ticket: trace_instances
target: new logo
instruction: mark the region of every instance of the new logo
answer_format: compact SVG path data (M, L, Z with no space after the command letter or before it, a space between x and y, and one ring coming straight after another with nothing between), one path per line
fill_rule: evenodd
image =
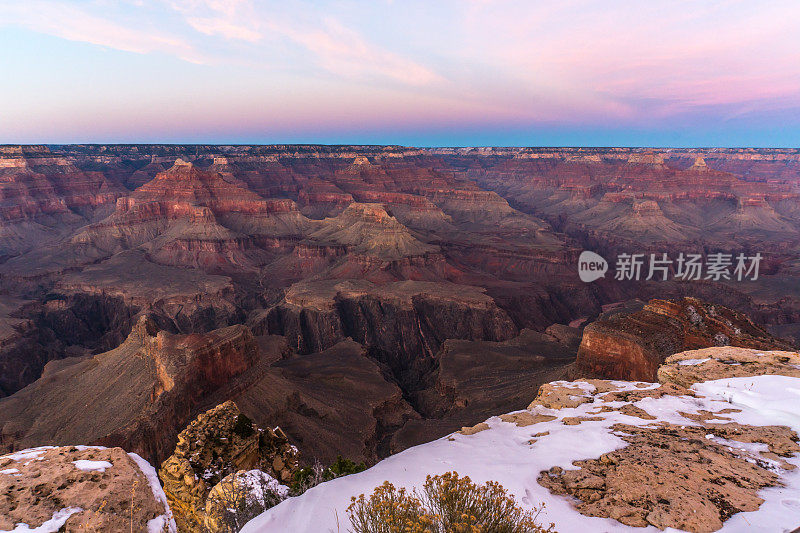
M584 282L592 282L603 277L608 270L608 263L602 256L590 251L583 251L579 257L579 277Z

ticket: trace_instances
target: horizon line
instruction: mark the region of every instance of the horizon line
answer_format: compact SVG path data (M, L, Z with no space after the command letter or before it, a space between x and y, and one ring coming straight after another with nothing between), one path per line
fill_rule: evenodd
M200 143L160 142L77 142L59 143L44 142L40 143L0 143L0 147L51 147L84 146L88 147L111 146L121 147L126 146L215 147L227 146L236 147L279 147L283 146L302 147L328 147L333 148L342 147L387 148L421 149L425 150L440 149L593 149L647 149L670 150L729 150L752 149L777 150L800 150L800 146L769 146L749 145L731 146L709 145L705 146L697 145L559 145L516 145L512 144L500 145L471 145L467 144L453 145L410 145L390 143L321 143L317 142L301 143L294 142L286 143L247 143L237 142L233 143L221 142Z

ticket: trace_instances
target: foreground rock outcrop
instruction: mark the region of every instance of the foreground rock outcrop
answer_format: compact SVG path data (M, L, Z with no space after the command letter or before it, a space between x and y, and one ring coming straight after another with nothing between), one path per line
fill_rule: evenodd
M336 516L345 516L350 497L369 492L386 480L409 489L423 485L426 475L455 470L477 481L498 480L527 507L546 504L539 518L542 523L554 523L558 531L628 532L644 527L695 532L750 532L755 526L764 531L792 531L800 521L800 419L796 406L800 380L797 353L718 347L672 355L659 375L665 380L657 383L601 380L559 381L544 385L528 408L490 419L442 439L396 454L362 473L338 479L274 507L247 525L243 532L318 531L336 527ZM710 380L698 380L703 366L713 373Z
M576 364L576 375L586 376L649 381L655 380L657 370L669 355L688 350L717 346L733 346L766 350L778 350L793 349L789 343L776 338L754 323L746 316L723 306L710 304L695 298L685 298L678 300L652 300L640 311L629 314L616 314L589 324L584 330Z
M695 383L717 379L776 374L800 378L800 352L756 350L730 347L723 350L712 348L686 351L668 357L663 365L659 367L657 374L658 382L669 382L688 387Z
M176 533L176 527L154 469L137 455L124 453L123 449L79 446L29 448L0 458L0 530L66 532L106 531L110 532L137 531Z
M215 505L208 500L219 499L218 493L225 493L225 483L230 484L229 476L238 472L256 469L266 473L273 478L287 484L298 467L299 454L279 428L265 430L254 425L251 420L242 414L234 403L229 401L202 414L178 435L178 443L173 454L164 461L159 471L159 476L181 532L224 531L216 522Z
M773 376L785 376L800 379L800 353L765 351L728 347L688 351L670 356L658 372L660 386L653 388L644 384L637 390L620 390L616 382L594 381L588 383L594 390L583 387L578 391L565 382L541 393L531 407L551 405L551 398L565 392L580 405L602 403L581 422L590 421L596 414L616 411L652 422L645 425L618 423L610 427L626 444L624 448L602 455L598 458L574 462L578 470L553 467L539 477L539 482L556 494L569 495L580 500L577 509L584 515L609 517L628 525L639 527L653 525L662 530L669 527L702 532L718 531L729 518L740 512L756 511L766 501L758 492L766 487L785 486L785 475L795 472L800 448L797 426L747 424L737 421L737 414L746 411L735 405L738 394L747 395L747 385L730 378L760 379L768 384ZM725 387L721 384L704 389L719 393L733 405L687 412L677 409L670 417L680 417L693 422L689 424L660 419L635 403L644 404L648 398L693 397L700 404L707 395L684 387L724 379ZM775 406L790 414L794 405L789 391L786 403ZM770 408L768 403L757 400L746 404L757 410ZM795 381L777 379L774 386L791 386ZM789 517L784 525L792 525Z
M556 494L578 498L577 510L586 515L612 518L626 525L637 527L655 526L660 529L673 528L696 532L710 532L719 530L725 521L736 513L756 511L764 501L757 493L763 488L778 485L779 475L767 467L769 459L764 458L760 464L755 464L749 455L741 456L720 443L728 436L741 441L743 432L747 443L754 438L772 448L780 444L788 445L785 455L800 452L800 447L792 440L797 434L785 427L772 437L768 429L761 431L752 426L737 427L734 435L726 428L719 432L707 427L692 427L664 424L656 428L644 428L616 423L611 429L628 444L622 450L605 454L598 459L574 462L580 470L566 470L556 466L540 476L539 482ZM776 463L789 467L795 467L788 463Z

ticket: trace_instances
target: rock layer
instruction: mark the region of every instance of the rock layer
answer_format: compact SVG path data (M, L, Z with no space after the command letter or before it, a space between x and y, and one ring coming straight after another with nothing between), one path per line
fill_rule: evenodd
M259 348L250 331L243 326L234 326L203 335L174 335L158 330L155 323L144 317L136 324L126 341L116 349L94 356L50 362L42 378L10 397L0 400L0 442L5 450L22 448L32 444L67 444L72 442L122 446L155 462L166 456L178 431L188 420L188 414L209 395L230 384L235 377L254 365L259 358Z
M618 314L592 323L584 329L575 370L579 374L612 378L653 381L658 368L668 356L678 352L705 347L730 345L747 348L770 349L789 349L792 345L773 337L744 315L722 306L708 304L695 298L685 298L675 301L652 300L640 311L629 314Z

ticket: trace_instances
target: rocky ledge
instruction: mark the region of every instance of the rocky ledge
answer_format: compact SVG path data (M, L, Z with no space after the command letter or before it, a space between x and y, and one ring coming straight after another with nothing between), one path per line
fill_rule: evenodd
M151 533L176 532L176 526L154 469L138 455L125 453L121 448L111 448L78 446L32 448L0 457L0 531L68 532L107 531L147 531Z
M527 409L497 416L436 441L410 449L386 459L365 472L338 479L282 503L250 522L243 532L322 531L336 527L335 516L345 516L350 496L371 492L385 480L411 490L424 484L425 476L455 470L479 482L498 480L527 508L546 504L539 518L542 523L554 522L558 531L653 531L666 529L696 532L727 531L792 531L800 522L800 416L797 409L800 386L800 353L719 347L673 354L658 371L658 382L600 380L558 381L544 385Z
M642 310L628 314L616 314L589 324L584 330L576 364L576 377L602 377L652 381L656 379L656 372L667 357L679 352L713 346L732 346L765 350L781 350L794 349L790 343L774 337L743 314L723 306L710 304L696 298L687 297L675 300L652 299Z

